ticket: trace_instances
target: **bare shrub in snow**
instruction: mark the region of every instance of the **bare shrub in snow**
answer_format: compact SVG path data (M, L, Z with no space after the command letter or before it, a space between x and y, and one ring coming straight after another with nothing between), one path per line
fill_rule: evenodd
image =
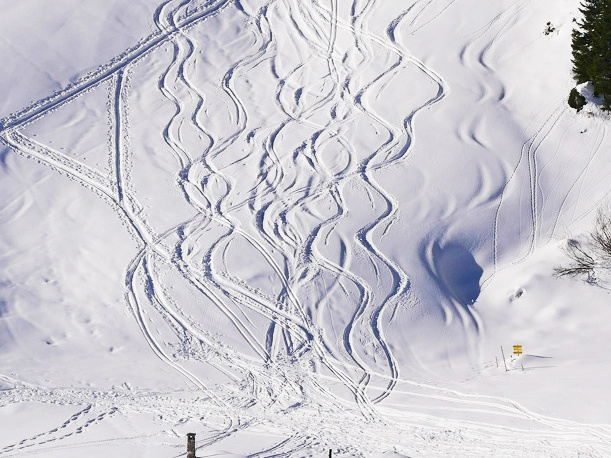
M584 275L589 283L597 283L599 278L607 274L611 274L611 206L607 205L604 209L599 210L596 220L595 229L587 235L583 243L573 239L568 241L565 251L572 260L571 265L564 267L558 267L554 269L555 275L559 277L566 276L575 277Z

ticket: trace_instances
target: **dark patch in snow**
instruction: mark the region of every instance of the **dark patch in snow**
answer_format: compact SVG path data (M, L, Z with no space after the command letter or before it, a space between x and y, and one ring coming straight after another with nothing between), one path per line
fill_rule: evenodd
M433 248L433 260L435 269L440 279L455 299L460 303L464 305L475 303L480 293L480 281L483 271L471 253L464 246L454 243L449 243L442 248L437 243Z

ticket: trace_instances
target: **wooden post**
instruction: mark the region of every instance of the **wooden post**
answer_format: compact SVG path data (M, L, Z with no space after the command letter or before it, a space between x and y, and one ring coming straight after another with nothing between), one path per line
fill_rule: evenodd
M521 363L522 371L524 371L523 363L522 365Z
M505 358L504 356L504 352L502 346L500 347L501 349L502 355L505 368L506 372L508 371Z
M332 458L332 449L329 449L329 456L328 454L329 458Z
M188 433L187 436L187 458L196 458L195 453L195 433Z
M498 357L495 356L496 365L497 369L499 366L498 361Z

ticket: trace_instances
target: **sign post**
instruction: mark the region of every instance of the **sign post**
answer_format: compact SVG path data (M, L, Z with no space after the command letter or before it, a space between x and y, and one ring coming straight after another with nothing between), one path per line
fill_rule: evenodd
M521 355L522 353L522 345L513 345L513 354L517 355Z
M502 355L505 368L506 373L508 371L505 358L504 355L503 347L501 345L500 349L501 348Z
M196 458L195 453L195 433L188 433L187 436L187 458Z

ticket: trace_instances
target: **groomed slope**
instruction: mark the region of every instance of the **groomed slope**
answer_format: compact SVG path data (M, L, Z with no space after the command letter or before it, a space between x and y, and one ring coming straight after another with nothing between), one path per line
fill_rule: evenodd
M592 106L577 114L565 104L570 87L570 34L578 2L441 0L325 2L198 0L92 5L78 11L66 0L47 19L35 0L8 9L2 21L35 25L48 42L33 47L16 28L3 29L4 57L15 64L0 73L0 79L15 89L5 98L0 131L0 219L2 270L0 281L0 421L0 456L143 456L180 456L186 431L198 432L199 456L324 456L331 447L338 456L600 456L610 453L609 359L602 352L610 316L604 290L552 278L552 266L566 261L560 249L566 238L588 229L597 208L611 192L608 119ZM509 358L510 345L523 344L526 355ZM500 345L505 347L509 372L501 360ZM50 50L61 57L46 64ZM548 20L555 31L544 35ZM26 70L35 63L43 73Z

